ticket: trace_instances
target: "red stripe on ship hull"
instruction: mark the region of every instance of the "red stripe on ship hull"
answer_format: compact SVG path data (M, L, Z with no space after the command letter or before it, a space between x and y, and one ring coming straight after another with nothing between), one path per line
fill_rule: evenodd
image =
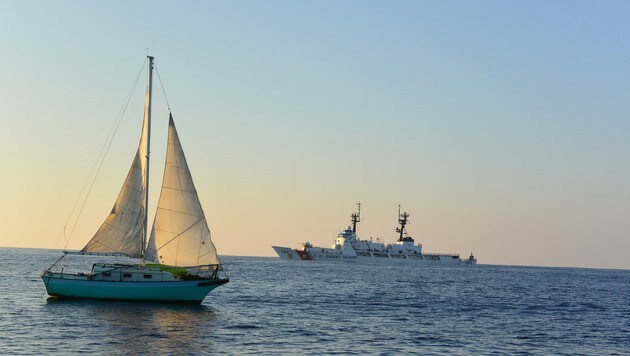
M308 252L307 251L299 250L295 250L299 256L302 260L312 260L312 258Z

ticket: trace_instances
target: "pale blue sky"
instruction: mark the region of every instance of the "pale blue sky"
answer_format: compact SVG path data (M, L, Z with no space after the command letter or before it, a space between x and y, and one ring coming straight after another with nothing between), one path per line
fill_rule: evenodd
M0 245L52 247L142 61L147 46L155 56L219 253L243 255L273 255L271 244L295 246L304 240L327 246L346 223L357 199L364 202L364 220L359 231L363 237L380 236L392 243L398 203L413 215L409 231L428 251L468 253L473 250L482 263L550 265L630 268L630 139L630 4L626 2L567 1L539 2L370 1L106 2L63 1L57 2L0 1L0 103L1 201ZM80 248L91 236L113 204L138 142L143 98L138 87L70 247ZM163 159L167 117L162 93L157 85L153 145L154 163ZM158 193L163 166L154 164L152 193Z

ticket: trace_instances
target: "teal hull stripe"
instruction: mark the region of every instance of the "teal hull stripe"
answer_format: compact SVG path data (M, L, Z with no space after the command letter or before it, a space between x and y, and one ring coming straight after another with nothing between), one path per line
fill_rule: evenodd
M204 285L203 281L146 282L114 282L106 281L74 280L58 278L50 278L44 276L42 279L49 295L53 296L71 298L109 299L110 300L137 300L175 302L201 302L208 293L223 283Z

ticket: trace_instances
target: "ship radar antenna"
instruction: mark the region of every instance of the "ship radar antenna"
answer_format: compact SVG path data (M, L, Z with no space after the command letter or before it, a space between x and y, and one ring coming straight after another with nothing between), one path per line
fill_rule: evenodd
M399 234L399 238L398 241L403 241L405 238L406 233L405 228L405 226L409 223L408 219L410 215L406 212L401 213L400 210L401 210L401 206L399 204L398 211L398 222L400 226L396 228L396 232L400 233Z
M356 227L357 223L361 221L360 218L360 213L361 203L359 202L357 202L357 209L358 207L357 213L353 213L351 216L352 228L353 233L356 233Z

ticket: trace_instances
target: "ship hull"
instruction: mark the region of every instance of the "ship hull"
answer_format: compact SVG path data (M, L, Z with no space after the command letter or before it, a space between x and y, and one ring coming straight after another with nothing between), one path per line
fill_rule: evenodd
M293 249L286 247L276 246L272 246L275 251L282 260L309 261L337 261L341 260L346 261L376 262L391 263L401 263L431 265L475 265L477 260L464 259L460 259L459 255L441 254L400 254L384 252L368 251L354 251L353 255L344 254L341 249L322 248L316 247L301 249Z
M88 276L69 275L50 273L42 276L43 282L49 295L56 298L114 300L121 301L143 301L173 303L191 303L198 304L202 302L208 293L217 287L228 282L227 279L181 281L147 282L107 281L90 280Z

